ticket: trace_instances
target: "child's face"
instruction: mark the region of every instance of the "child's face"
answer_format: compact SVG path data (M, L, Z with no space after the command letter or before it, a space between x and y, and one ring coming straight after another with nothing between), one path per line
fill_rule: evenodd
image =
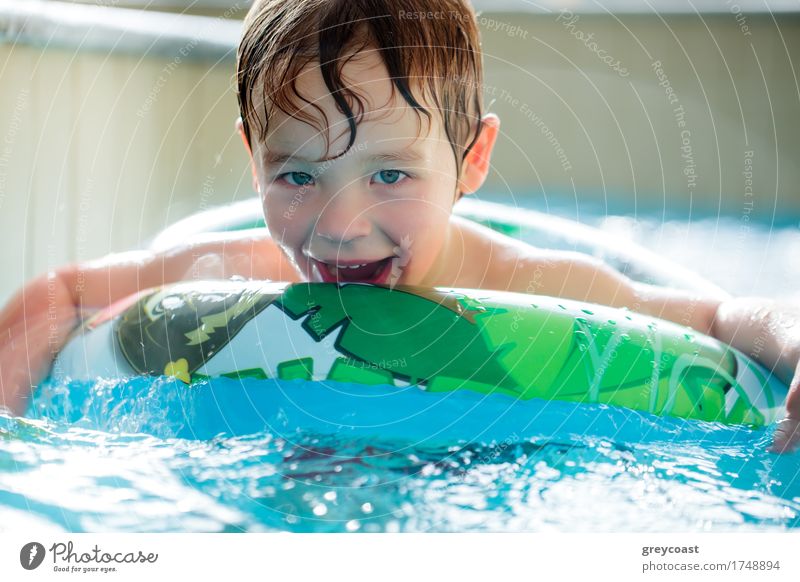
M345 117L339 112L316 67L308 67L297 79L297 92L326 112L327 124L311 105L305 110L319 120L320 127L329 127L330 147L326 148L325 135L309 124L274 109L265 142L252 144L254 173L270 234L305 279L311 281L357 281L381 284L433 285L448 254L447 248L461 241L451 239L450 218L457 191L456 162L440 118L433 114L431 122L416 113L393 89L382 61L376 52L361 52L343 68L343 78L362 98L366 111L358 126L355 143L345 155L335 159L345 148L351 135Z

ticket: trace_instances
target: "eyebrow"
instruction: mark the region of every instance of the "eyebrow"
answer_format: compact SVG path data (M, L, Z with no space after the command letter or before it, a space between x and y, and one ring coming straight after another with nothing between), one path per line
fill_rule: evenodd
M275 151L266 151L263 158L266 165L280 165L290 161L301 162L316 164L334 160L340 157L347 157L350 152L337 156L333 156L317 159L311 159L297 155ZM426 158L413 147L408 147L400 150L387 152L377 153L366 159L371 162L382 162L401 161L410 162L422 160Z

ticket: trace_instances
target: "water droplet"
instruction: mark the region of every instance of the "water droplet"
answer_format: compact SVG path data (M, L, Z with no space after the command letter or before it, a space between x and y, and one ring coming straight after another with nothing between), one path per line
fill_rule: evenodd
M564 305L560 304L558 304L558 307L562 309L562 310L566 310L567 309Z
M611 319L610 319L608 320L607 320L609 324L614 325L616 325L616 321Z
M685 339L690 342L694 342L694 337L693 335L689 333L685 333L684 336Z
M353 532L357 531L360 527L360 523L356 520L351 520L347 522L345 526L347 531L352 532Z
M582 312L587 314L589 315L593 315L594 313L593 311L586 309L581 309Z
M314 515L319 516L323 516L328 513L327 512L327 508L324 504L320 503L316 505L315 505L312 511L313 511Z
M337 497L337 495L335 491L328 491L322 496L328 501L335 501Z
M371 503L367 502L363 504L362 503L361 509L363 513L368 514L372 513L373 511L373 507Z

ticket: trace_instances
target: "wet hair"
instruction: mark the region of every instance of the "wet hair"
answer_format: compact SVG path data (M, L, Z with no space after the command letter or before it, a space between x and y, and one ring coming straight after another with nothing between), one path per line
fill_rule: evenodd
M466 0L255 0L244 21L244 28L237 54L237 94L245 135L251 144L253 135L262 142L266 137L272 108L277 108L290 116L308 123L319 130L329 129L329 121L320 107L298 92L296 80L303 68L316 61L325 84L340 111L346 118L350 134L344 153L355 144L357 128L365 110L362 96L346 85L342 72L344 65L362 51L377 50L387 70L395 92L400 94L407 104L430 124L433 114L439 115L456 160L457 173L461 170L461 163L479 135L482 115L482 70L479 33L474 11ZM255 103L253 91L261 86L264 101ZM421 99L437 109L433 113L420 104ZM324 121L325 127L320 127L315 111ZM332 142L325 131L328 145Z

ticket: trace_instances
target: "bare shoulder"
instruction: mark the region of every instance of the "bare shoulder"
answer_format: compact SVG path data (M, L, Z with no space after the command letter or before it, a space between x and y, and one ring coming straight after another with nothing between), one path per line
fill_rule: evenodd
M625 305L630 299L629 289L621 284L622 280L614 276L616 272L602 260L586 254L574 251L540 248L473 222L461 219L457 224L466 243L467 252L486 263L486 273L482 287L525 293L561 297L612 305Z

